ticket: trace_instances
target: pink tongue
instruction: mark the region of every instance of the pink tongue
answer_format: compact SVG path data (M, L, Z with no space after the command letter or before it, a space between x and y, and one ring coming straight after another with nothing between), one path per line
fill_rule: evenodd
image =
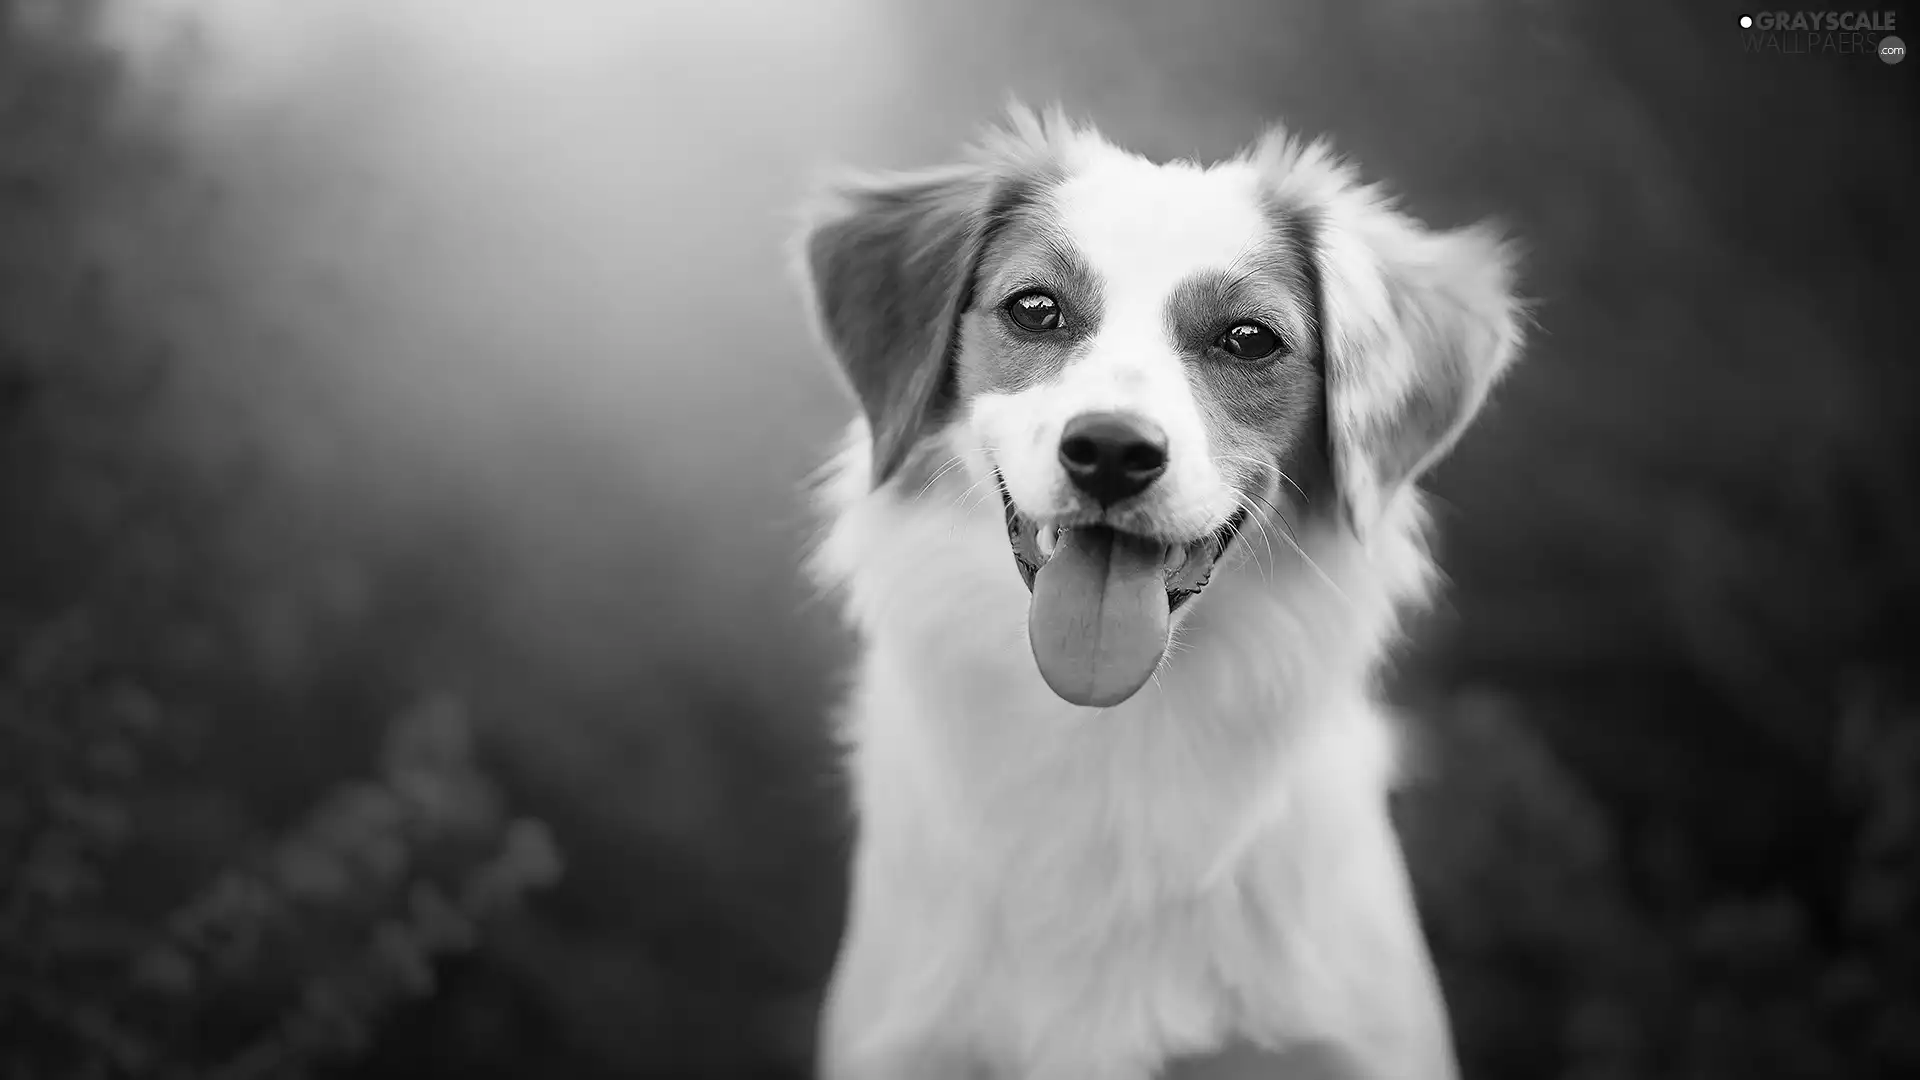
M1060 697L1076 705L1102 707L1120 704L1135 694L1154 673L1169 643L1169 610L1160 545L1098 526L1070 529L1061 538L1056 553L1036 574L1030 608L1029 637L1033 653L1044 680Z

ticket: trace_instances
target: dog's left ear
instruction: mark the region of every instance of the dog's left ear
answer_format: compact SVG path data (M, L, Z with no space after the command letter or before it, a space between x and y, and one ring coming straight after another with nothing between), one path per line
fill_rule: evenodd
M994 173L983 166L965 165L889 176L844 178L830 187L801 234L800 257L820 331L861 404L871 429L873 485L883 485L898 469L945 405L959 320L968 305L971 282L994 206Z
M1328 430L1333 470L1348 524L1361 536L1411 484L1449 452L1479 410L1490 388L1519 356L1523 305L1514 292L1517 252L1491 225L1446 231L1433 231L1396 209L1374 189L1365 186L1322 144L1304 145L1276 135L1260 150L1278 206L1309 224L1319 285L1319 322L1324 349Z

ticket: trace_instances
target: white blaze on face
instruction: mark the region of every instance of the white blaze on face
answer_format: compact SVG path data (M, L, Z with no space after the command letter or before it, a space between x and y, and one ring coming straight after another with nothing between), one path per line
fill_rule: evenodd
M1058 373L1020 390L984 393L972 404L972 433L993 454L1016 508L1046 535L1029 609L1028 637L1040 672L1055 693L1077 705L1103 707L1126 701L1146 683L1166 655L1171 622L1170 576L1196 557L1202 577L1219 553L1207 535L1239 510L1239 498L1214 462L1212 440L1190 370L1192 345L1176 342L1172 313L1182 287L1200 276L1239 273L1270 235L1251 168L1230 165L1210 171L1187 165L1156 166L1142 159L1113 152L1089 156L1042 204L1051 236L1070 250L1082 297L1066 299L1069 321L1078 298L1081 335ZM1167 442L1167 469L1153 484L1100 526L1076 525L1051 538L1052 522L1085 511L1059 460L1065 426L1084 414L1126 413L1158 428Z
M1068 504L1069 489L1057 456L1063 427L1077 415L1099 411L1129 412L1157 424L1168 438L1168 470L1142 500L1142 509L1164 535L1193 537L1218 524L1237 509L1233 492L1214 464L1209 437L1183 355L1170 336L1168 310L1179 286L1199 273L1229 271L1243 264L1269 234L1252 169L1230 164L1207 170L1183 164L1161 166L1117 151L1087 163L1050 195L1051 214L1093 276L1099 291L1099 325L1082 353L1048 383L1006 395L991 395L974 403L974 418L984 445L991 446L1017 506L1039 519Z

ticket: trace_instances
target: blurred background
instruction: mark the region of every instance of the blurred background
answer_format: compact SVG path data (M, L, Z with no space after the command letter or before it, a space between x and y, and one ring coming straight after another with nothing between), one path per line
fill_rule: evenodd
M1229 154L1275 117L1336 139L1435 225L1498 215L1527 241L1541 333L1480 424L1433 479L1451 590L1396 660L1393 696L1417 719L1423 768L1398 808L1469 1078L1841 1080L1920 1075L1920 459L1914 343L1918 66L1742 39L1735 6L1630 0L813 1L0 0L0 1072L9 1077L803 1077L814 1011L840 927L848 823L823 723L849 643L795 575L807 518L795 489L852 411L810 340L782 256L797 195L820 166L936 163L1013 94L1091 115L1116 139L1158 156Z

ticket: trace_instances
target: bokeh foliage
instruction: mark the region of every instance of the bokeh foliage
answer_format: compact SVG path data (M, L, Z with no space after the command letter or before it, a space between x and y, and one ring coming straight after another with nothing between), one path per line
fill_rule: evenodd
M608 536L590 549L544 549L480 493L392 454L384 486L326 471L365 434L303 397L301 442L191 378L209 339L181 310L218 320L238 285L226 190L123 94L122 69L83 32L89 4L6 0L0 45L0 1064L23 1076L124 1075L801 1076L815 999L837 934L846 825L822 732L839 652L822 614L720 576L790 577L798 519L714 500L764 460L702 457L707 470L552 456L525 475L544 514L569 514ZM1543 334L1480 428L1436 477L1451 590L1396 668L1423 768L1398 808L1470 1077L1871 1080L1920 1072L1920 694L1905 624L1920 606L1920 392L1895 315L1916 294L1913 118L1874 69L1741 56L1712 14L1656 4L1306 4L1282 17L1224 0L1206 10L1140 2L935 10L900 62L933 87L951 55L1001 65L896 122L915 155L933 152L938 114L977 118L1009 83L1093 106L1125 139L1170 153L1223 148L1268 114L1329 131L1438 221L1500 210L1529 242ZM241 360L327 362L327 340L249 313L221 343ZM567 634L524 617L529 567L584 551L589 587L547 599ZM305 327L370 317L324 278L298 292Z
M463 703L318 642L358 628L378 610L350 562L280 565L247 556L242 515L273 505L249 470L202 468L164 440L172 346L128 310L131 294L110 252L131 235L149 244L176 239L147 215L156 201L205 198L188 184L169 191L170 155L127 122L114 61L90 45L88 4L0 8L0 512L6 547L0 599L0 1071L11 1077L299 1077L361 1057L396 1011L435 992L439 970L560 874L558 849L544 824L516 816L477 756Z

